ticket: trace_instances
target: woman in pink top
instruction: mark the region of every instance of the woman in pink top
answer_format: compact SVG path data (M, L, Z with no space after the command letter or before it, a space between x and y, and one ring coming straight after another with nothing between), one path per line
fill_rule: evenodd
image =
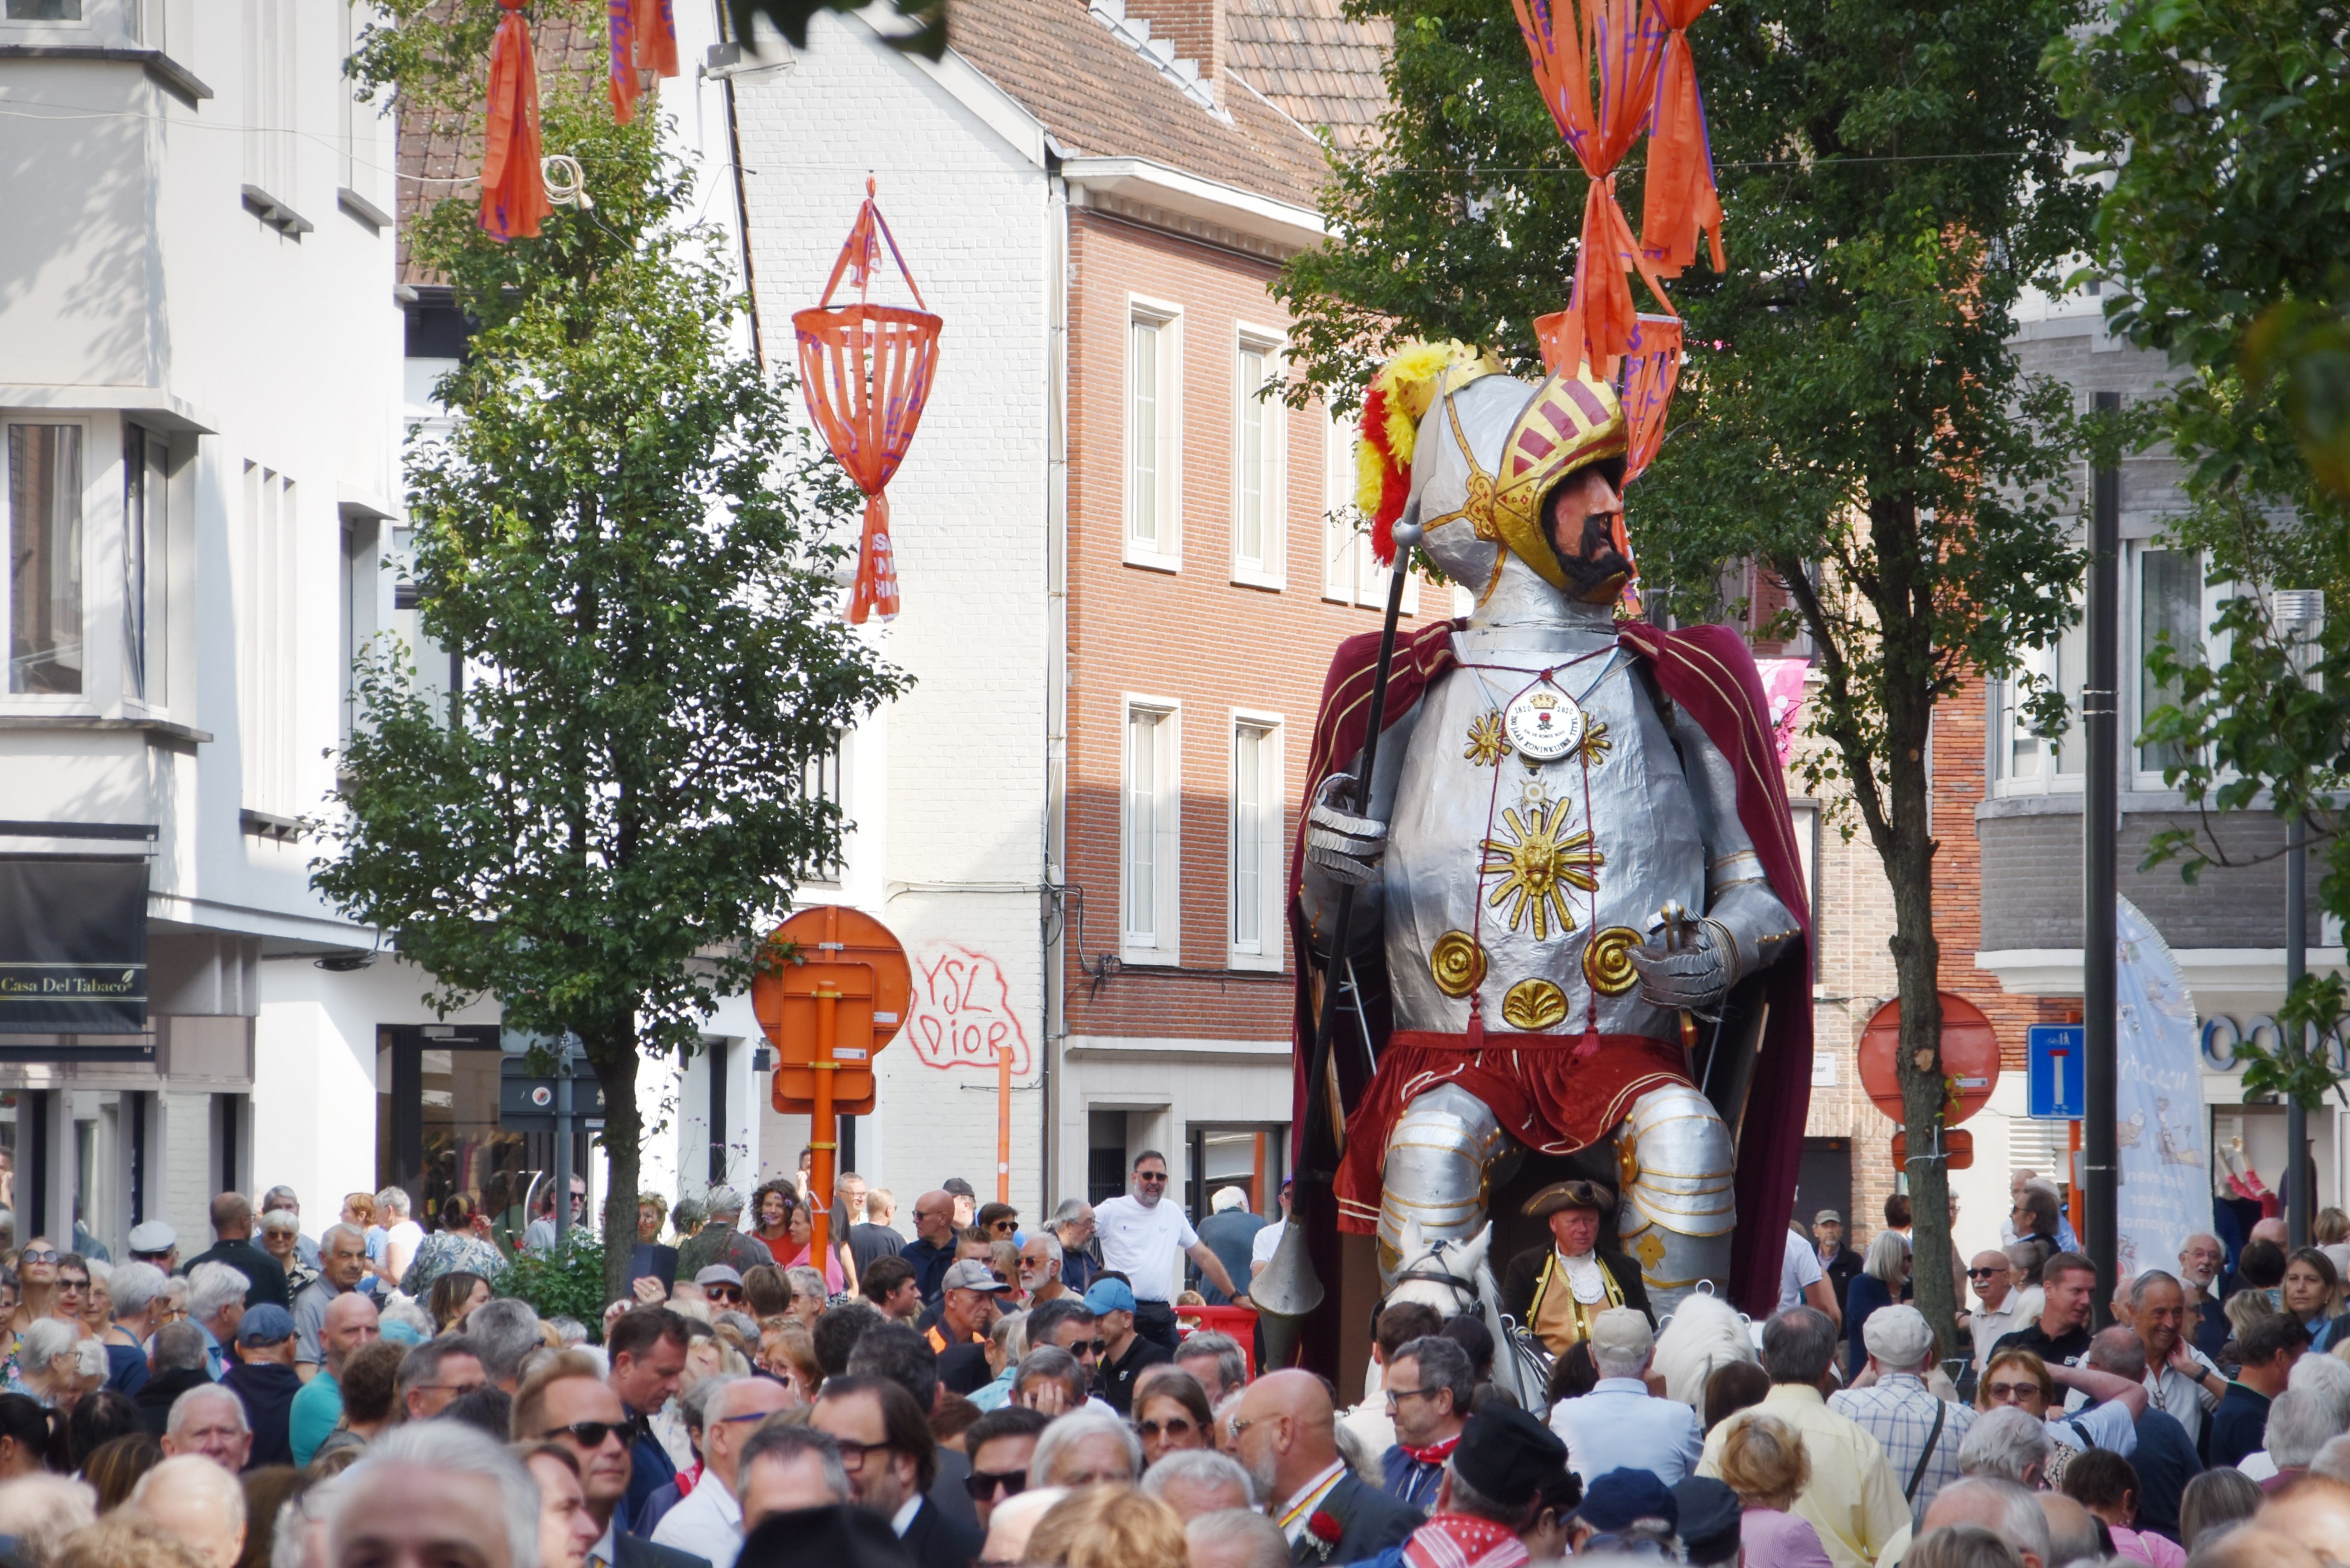
M811 1254L813 1240L813 1212L805 1201L791 1203L787 1216L789 1243L770 1243L785 1268L816 1266ZM827 1293L835 1297L845 1291L845 1276L837 1247L828 1246L824 1272Z
M2134 1528L2139 1482L2131 1465L2116 1452L2095 1449L2067 1462L2061 1489L2106 1524L2117 1556L2156 1568L2183 1568L2187 1554L2181 1546L2152 1532L2139 1532Z
M1831 1562L1812 1523L1789 1511L1810 1480L1810 1463L1799 1432L1776 1416L1741 1413L1726 1438L1721 1457L1721 1480L1739 1495L1742 1506L1741 1537L1746 1568L1831 1568Z

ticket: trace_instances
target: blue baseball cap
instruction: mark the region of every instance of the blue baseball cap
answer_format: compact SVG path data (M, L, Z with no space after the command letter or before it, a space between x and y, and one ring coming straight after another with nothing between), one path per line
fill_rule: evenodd
M265 1303L247 1310L241 1318L236 1337L240 1345L248 1347L258 1347L280 1344L295 1335L296 1326L287 1310L272 1303Z
M1094 1282L1084 1297L1086 1307L1098 1318L1112 1311L1136 1312L1137 1299L1128 1285L1120 1280L1102 1279Z

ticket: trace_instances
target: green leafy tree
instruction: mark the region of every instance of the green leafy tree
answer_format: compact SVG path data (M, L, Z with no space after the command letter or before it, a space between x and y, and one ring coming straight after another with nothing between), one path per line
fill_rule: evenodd
M2212 581L2239 586L2213 625L2229 652L2214 665L2191 648L2157 647L2148 662L2179 700L2147 717L2147 739L2178 747L2185 762L2167 774L2207 815L2201 826L2156 836L2147 862L2176 861L2190 881L2203 866L2251 863L2237 815L2269 802L2282 817L2303 821L2325 866L2318 891L2327 910L2350 913L2350 855L2336 802L2350 770L2350 215L2341 173L2350 152L2350 68L2342 6L2324 0L2123 0L2106 28L2052 49L2051 64L2113 184L2097 211L2092 267L2109 282L2106 317L2117 334L2168 355L2179 372L2151 428L2186 468L2189 507L2169 526L2173 543L2204 551ZM2246 1091L2279 1090L2314 1110L2340 1087L2325 1055L2300 1044L2342 1025L2350 999L2339 976L2299 984L2279 1012L2287 1044L2273 1053L2247 1044ZM2329 612L2314 636L2274 615L2273 588L2323 590Z
M788 377L764 375L748 356L718 236L691 226L691 181L659 151L652 116L618 128L598 98L560 84L546 108L548 143L579 159L594 209L557 211L538 240L499 244L480 233L470 201L445 201L414 228L413 254L445 275L479 329L437 393L455 420L445 440L411 439L408 462L414 580L424 632L463 659L466 680L442 706L417 691L397 649L364 661L361 721L343 757L336 852L313 865L316 886L350 918L382 928L433 980L431 1000L444 1009L494 996L509 1027L536 1033L577 1033L604 1089L610 1234L633 1235L641 1133L636 1083L641 1059L692 1050L711 1009L754 975L760 932L789 905L799 869L833 859L843 826L837 809L800 788L806 766L902 682L833 612L842 536L852 537L858 496L795 417ZM602 1259L607 1289L622 1292L628 1251L617 1246Z
M1792 605L1770 632L1810 634L1821 675L1803 768L1876 848L1893 891L1905 1132L1914 1156L1934 1149L1948 1086L1940 1060L1928 753L1935 708L1977 679L2016 675L2022 651L2061 635L2081 567L2067 488L2085 436L2063 389L2022 375L2009 345L2019 293L2085 244L2092 194L2066 171L2067 124L2039 65L2042 50L2086 16L2077 0L1972 0L1967 5L1725 0L1691 28L1726 218L1727 274L1700 264L1673 290L1691 345L1662 456L1631 493L1631 526L1648 585L1688 619L1721 614L1724 567L1752 560L1788 588ZM1360 0L1395 21L1384 145L1339 170L1326 202L1334 243L1291 264L1284 278L1311 386L1346 402L1383 348L1402 336L1451 336L1492 346L1521 374L1539 368L1531 319L1567 300L1586 184L1533 89L1523 46L1506 0ZM1912 1158L1918 1304L1952 1345L1956 1305L1950 1271L1944 1166ZM2033 699L2043 726L2061 721L2053 692ZM1627 210L1638 212L1636 167L1622 179Z

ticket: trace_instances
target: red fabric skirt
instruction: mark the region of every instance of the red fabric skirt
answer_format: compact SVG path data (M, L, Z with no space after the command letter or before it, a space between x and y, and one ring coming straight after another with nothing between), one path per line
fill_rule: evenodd
M1465 1034L1398 1030L1390 1036L1365 1096L1347 1119L1346 1147L1336 1183L1341 1231L1374 1234L1381 1204L1384 1150L1390 1133L1409 1100L1442 1083L1456 1083L1492 1107L1503 1130L1537 1153L1565 1156L1590 1146L1612 1130L1640 1095L1667 1085L1690 1083L1679 1049L1663 1041L1635 1034L1600 1033L1596 1051L1581 1054L1584 1036L1487 1032L1481 1049L1471 1050Z

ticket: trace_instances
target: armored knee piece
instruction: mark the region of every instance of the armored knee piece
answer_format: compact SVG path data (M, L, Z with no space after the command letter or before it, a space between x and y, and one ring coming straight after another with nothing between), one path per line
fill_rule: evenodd
M1477 1096L1456 1085L1444 1083L1413 1097L1395 1124L1385 1150L1382 1203L1377 1221L1383 1286L1392 1284L1391 1273L1399 1262L1402 1231L1407 1220L1416 1221L1423 1241L1467 1240L1484 1225L1489 1172L1509 1143L1492 1110Z
M1661 1316L1705 1279L1719 1291L1727 1287L1734 1213L1732 1185L1734 1153L1728 1130L1709 1101L1694 1087L1676 1084L1640 1096L1617 1133L1621 1196L1618 1221L1620 1246L1639 1263L1653 1308Z

